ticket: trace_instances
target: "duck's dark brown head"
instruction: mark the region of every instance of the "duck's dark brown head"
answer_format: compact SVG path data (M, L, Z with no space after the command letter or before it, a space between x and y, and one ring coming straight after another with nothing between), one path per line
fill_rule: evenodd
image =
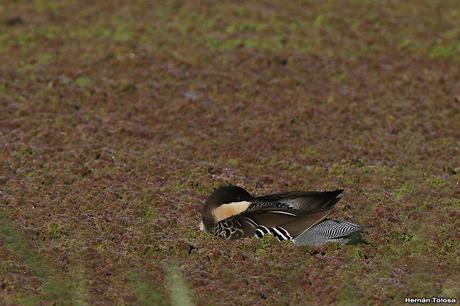
M215 190L208 198L204 205L202 213L202 220L204 228L206 231L210 232L215 225L220 221L240 213L245 210L246 210L253 198L249 192L238 186L222 186Z

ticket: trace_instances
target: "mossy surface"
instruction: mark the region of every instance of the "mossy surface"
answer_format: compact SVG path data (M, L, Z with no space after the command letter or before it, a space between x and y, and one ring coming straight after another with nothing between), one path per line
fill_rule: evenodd
M184 1L34 1L1 1L0 6L0 301L10 304L73 304L86 305L139 304L258 305L402 305L404 297L442 296L459 298L460 134L460 7L457 1L248 1L244 2ZM364 225L367 244L348 246L299 247L271 239L227 242L198 231L202 203L215 186L239 184L255 194L294 190L346 189L335 216Z

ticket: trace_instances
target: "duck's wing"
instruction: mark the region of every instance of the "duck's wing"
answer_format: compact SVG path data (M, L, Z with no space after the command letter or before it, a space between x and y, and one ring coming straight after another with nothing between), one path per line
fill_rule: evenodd
M237 239L254 235L260 238L269 233L274 235L280 240L289 240L294 238L309 228L321 221L330 214L336 203L340 200L343 190L337 190L325 192L303 192L299 191L274 194L266 196L256 197L251 203L246 210L238 214L223 220L217 223L213 230L214 235L227 239Z
M331 214L333 209L328 210L310 213L305 213L295 219L279 225L277 227L285 230L289 235L289 240L296 238L300 234L306 231L322 221ZM276 237L280 240L287 240L285 239L280 239L280 237Z
M266 210L276 209L297 210L305 213L312 212L328 211L340 200L343 195L343 190L339 190L320 192L306 192L298 191L283 193L279 193L265 196L255 197L248 209L248 211Z
M330 214L331 210L308 213L302 211L290 209L279 209L275 210L267 210L247 211L227 219L219 221L213 229L213 234L220 237L230 240L254 236L261 238L266 234L272 234L280 240L291 240L307 229L321 221Z

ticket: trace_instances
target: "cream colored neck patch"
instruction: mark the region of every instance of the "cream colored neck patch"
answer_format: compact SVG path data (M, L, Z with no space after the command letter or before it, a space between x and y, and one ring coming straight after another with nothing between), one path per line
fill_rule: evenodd
M251 202L243 201L239 202L234 202L222 205L213 210L212 214L213 214L216 223L235 215L236 215L246 210L249 206Z

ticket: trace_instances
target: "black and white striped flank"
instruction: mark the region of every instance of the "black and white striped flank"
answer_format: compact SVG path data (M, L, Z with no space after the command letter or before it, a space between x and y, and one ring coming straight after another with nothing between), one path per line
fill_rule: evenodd
M288 231L283 228L279 226L273 227L268 227L260 225L259 226L255 231L255 235L258 239L262 238L267 234L271 234L275 236L279 241L288 240L292 240L292 238Z

